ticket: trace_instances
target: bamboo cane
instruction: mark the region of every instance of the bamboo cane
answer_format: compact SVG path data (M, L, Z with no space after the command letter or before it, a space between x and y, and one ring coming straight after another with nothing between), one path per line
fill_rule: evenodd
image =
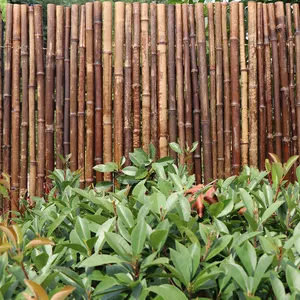
M217 178L217 131L216 108L216 63L215 40L214 16L214 5L211 1L207 5L208 15L208 19L209 41L209 66L210 88L210 102L211 124L211 130L212 152L212 174L213 178Z
M102 3L103 11L103 143L103 155L104 163L110 162L112 159L112 96L111 98L112 90L112 57L111 59L112 51L112 3L107 1ZM104 173L104 180L111 180L111 173Z
M114 116L114 161L120 164L123 153L123 86L124 82L123 65L123 55L124 33L124 27L125 5L121 2L117 2L115 5L115 44L114 67Z
M196 51L196 41L195 24L195 20L194 5L189 5L189 15L190 37L190 48L191 60L192 86L193 108L193 123L194 135L193 137L195 142L198 142L198 146L195 150L193 158L194 158L194 167L196 179L197 184L201 183L202 179L201 155L201 143L200 134L201 136L200 127L200 110L198 88L198 73Z
M12 145L11 150L11 208L12 212L19 210L19 189L20 185L19 183L20 161L20 68L21 24L21 6L14 3L13 10L13 38L12 65L12 108L11 121L12 119L11 133L12 137L11 138Z
M141 56L142 78L142 140L143 150L147 152L149 151L150 137L150 129L151 125L150 120L150 113L151 109L150 104L150 80L149 57L149 17L148 13L149 7L147 3L143 3L141 6Z
M55 13L56 9L54 4L47 4L47 41L46 64L45 89L45 159L46 175L53 170L54 166L54 100L53 96L54 92L54 80L55 58L55 24L56 22L55 17ZM47 177L47 184L51 184L51 179Z
M196 23L197 45L198 51L199 73L200 100L201 102L201 122L203 145L203 161L205 162L204 169L204 182L207 183L212 177L212 155L211 157L212 150L210 138L210 134L211 130L209 113L208 92L207 72L206 51L205 31L204 16L204 7L202 3L198 3L195 5L196 15Z
M230 86L229 63L229 53L228 46L227 23L227 5L224 1L222 4L222 29L223 51L223 65L224 75L223 79L224 87L224 165L225 163L224 169L224 173L225 177L229 177L231 173L231 125L230 118L231 114L230 109Z
M3 142L3 88L2 81L3 75L2 68L0 68L0 79L1 77L0 86L0 171L2 174L3 170L3 158L2 154ZM0 45L3 49L3 25L2 16L2 12L0 9L0 28L1 36L0 41ZM3 58L2 56L3 54L1 50L0 55L0 63L2 67L3 62ZM3 208L3 199L0 199L0 207Z
M103 121L103 104L102 93L103 87L102 80L103 82L102 73L102 55L101 51L102 45L102 6L101 2L94 2L94 71L95 77L94 75L95 101L95 161L95 165L101 164L103 160L103 129L102 125ZM96 172L96 182L99 182L103 180L103 173Z
M281 141L282 137L281 126L281 120L280 97L280 86L279 81L280 83L279 71L278 50L278 46L276 30L275 19L275 15L274 4L268 4L269 28L269 34L271 43L272 57L273 79L274 85L273 83L274 92L273 90L274 96L274 111L275 133L275 152L280 160L282 156L282 150Z
M21 138L21 149L20 172L20 198L23 198L27 189L27 184L28 162L28 136L29 116L28 89L29 54L28 49L28 24L27 5L21 5L21 57L22 81L22 116L21 129L22 133ZM1 73L0 76L1 79Z
M30 160L29 183L29 195L33 197L36 193L36 180L37 172L36 149L36 133L35 110L36 106L35 101L35 40L33 6L29 6L28 10L29 28L29 54L30 52L29 61L29 84L28 88L29 96L29 154Z
M61 158L63 155L63 104L64 90L63 86L64 82L63 78L64 70L64 49L63 51L64 43L64 6L57 6L56 9L56 168L61 169L63 168L63 164Z
M131 124L132 102L131 96L132 80L132 50L131 52L132 44L132 3L126 3L125 19L125 61L124 94L124 154L126 161L127 167L130 163L129 158L129 153L132 152L132 128Z

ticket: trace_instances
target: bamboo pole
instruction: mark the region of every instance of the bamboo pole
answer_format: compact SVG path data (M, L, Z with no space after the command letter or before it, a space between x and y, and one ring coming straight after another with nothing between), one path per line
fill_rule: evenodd
M217 178L217 130L216 107L216 63L215 40L214 16L214 5L211 1L207 4L208 16L208 20L209 42L209 66L210 88L210 102L211 124L211 130L212 152L212 174L213 178Z
M85 174L85 178L86 186L90 186L94 181L94 173L93 169L94 163L94 126L95 128L94 119L94 71L93 64L94 60L93 45L93 36L94 38L93 29L93 2L89 2L85 4L86 12L86 87L87 91L86 108L86 155Z
M228 46L227 23L227 3L223 2L222 5L222 24L223 58L223 65L224 75L223 79L224 87L224 165L224 173L225 177L229 177L231 173L231 125L230 118L231 114L230 109L230 86L229 63L229 53Z
M195 20L194 5L189 5L189 15L190 37L190 46L191 62L192 84L193 109L193 133L194 133L193 137L195 142L198 142L198 145L195 151L193 156L194 160L194 168L196 179L197 184L201 183L202 179L201 153L201 143L200 134L201 136L200 127L200 110L198 88L198 73L196 51L196 39L195 24Z
M2 174L3 170L3 157L2 153L3 143L3 84L2 80L3 78L3 72L2 67L0 69L0 79L1 77L0 86L0 171ZM0 30L1 34L0 43L0 47L3 48L3 27L2 12L0 9ZM1 66L3 65L3 54L1 49L0 54L0 62ZM3 199L1 196L0 203L0 207L3 208Z
M103 129L102 125L103 121L103 104L102 93L103 87L102 80L103 82L102 73L102 55L101 51L102 45L102 6L101 2L94 2L94 71L95 77L94 75L95 101L95 156L95 165L101 164L103 161ZM103 173L96 172L96 182L99 182L103 180Z
M281 120L280 97L280 86L279 81L280 83L279 71L278 48L278 44L276 30L275 19L275 15L274 4L268 4L269 28L269 34L271 43L272 57L273 81L274 82L273 86L274 92L273 90L274 96L274 111L275 133L275 152L280 160L282 156L282 150L281 141L282 137L281 126Z
M27 189L28 158L28 137L29 115L28 90L28 79L29 63L28 40L28 16L27 12L28 8L26 4L21 5L21 57L22 81L22 118L21 129L22 133L21 138L21 149L20 172L20 198L23 198ZM0 76L1 79L1 73Z
M85 88L86 84L85 80L86 72L86 5L81 5L80 20L79 45L79 53L78 60L79 64L78 81L78 168L81 172L80 181L80 186L83 187L85 186L85 125Z
M56 168L61 169L63 168L63 163L61 159L63 156L63 105L64 90L63 86L64 82L63 78L64 70L64 48L63 50L64 44L64 6L56 6L56 54L56 114Z
M286 35L285 28L286 30L284 11L284 6L283 2L275 2L275 9L277 29L278 41L279 56L280 76L281 103L282 113L282 126L283 140L282 138L283 158L286 162L289 158L291 153L290 148L290 141L291 143L290 134L290 104L289 91L288 72L286 46Z
M141 6L141 56L142 78L142 142L143 150L147 152L149 151L150 137L150 129L151 125L150 120L150 113L151 109L150 98L151 97L150 92L150 80L149 57L149 17L148 13L149 7L147 3L142 3Z
M266 148L266 130L267 126L266 121L266 110L265 99L264 68L264 48L263 25L264 27L263 20L263 16L262 3L257 3L257 52L258 74L258 87L259 109L259 142L258 146L259 154L259 170L265 170Z
M102 18L103 16L103 144L103 159L105 163L112 161L112 96L111 98L112 90L112 31L112 3L107 1L102 3L103 13ZM111 180L111 173L104 173L104 180Z
M33 16L34 11L33 6L29 6L28 10L29 28L29 54L30 52L29 61L29 84L28 88L29 92L29 154L30 160L29 183L29 195L33 197L36 193L36 181L37 172L36 149L36 125L35 118L36 120L35 110L36 106L35 101L35 43L34 20L34 14Z
M55 58L55 27L56 19L55 21L56 13L55 4L47 4L47 41L46 64L45 89L45 159L46 175L54 169L54 96L53 98L54 90L54 80ZM51 184L51 179L47 177L47 184Z
M37 183L36 192L37 196L42 197L44 193L45 162L45 143L44 145L45 137L45 86L44 61L43 44L42 7L41 5L35 5L34 8L34 15L35 37L35 46L36 68L37 92L38 126L38 154L37 177Z
M70 151L71 155L70 162L70 169L73 171L77 170L78 166L78 125L77 106L77 102L78 74L78 54L79 28L79 5L73 4L71 7L71 38L70 45L71 43L70 52Z
M133 35L132 58L132 80L133 102L133 148L140 148L140 3L136 1L133 5Z
M268 19L268 9L267 4L263 4L263 12L264 34L264 49L265 81L265 93L267 116L267 145L268 143L267 150L268 153L274 153L273 140L273 116L272 112L273 108L272 103L272 84L271 63L271 59L270 42L269 38Z
M196 23L197 45L198 51L199 73L200 101L201 101L201 122L203 145L203 161L205 162L204 167L204 182L207 183L212 177L212 157L211 155L212 151L210 138L210 134L211 130L209 113L208 92L207 73L206 50L205 32L204 13L204 7L202 3L198 3L195 5L196 15Z
M246 62L245 39L244 13L244 4L239 2L239 32L240 48L241 80L241 121L242 119L241 128L242 131L241 136L241 162L242 166L248 164L248 149L249 145L248 134L248 80L248 72ZM219 121L219 116L218 119Z
M167 101L167 80L166 51L166 6L163 4L157 4L157 49L158 83L158 109L159 131L159 156L163 157L168 155L168 124Z
M182 49L183 42L182 29L183 31L182 24L182 7L180 4L176 4L176 89L177 99L178 121L178 130L179 144L181 149L185 149L185 116L184 89L183 66L183 47ZM180 164L185 164L185 158L184 153L179 157Z
M123 2L117 2L115 5L115 35L114 70L114 128L114 160L116 163L120 163L122 158L123 152L123 86L124 82L123 65L123 56L124 34L124 28L125 6Z
M19 183L20 161L20 68L21 24L21 6L14 3L13 10L13 41L12 48L13 46L12 57L12 111L11 118L12 122L11 131L11 140L12 144L11 151L11 209L13 212L19 210L19 189L20 185Z
M132 128L131 124L132 102L131 93L132 83L132 24L132 3L126 3L125 6L125 61L124 94L124 154L126 161L127 167L130 163L129 158L129 153L132 152Z
M66 6L65 11L65 31L64 38L65 36L64 51L64 83L65 89L64 87L65 92L64 107L64 138L63 136L64 142L64 154L65 156L69 155L70 151L70 49L70 40L71 18L71 8Z
M150 3L150 36L151 44L150 42L151 54L151 92L150 90L151 98L150 100L151 104L151 142L156 149L158 149L158 128L157 124L158 120L157 105L157 51L156 47L157 39L157 35L156 31L157 27L157 7L155 3Z

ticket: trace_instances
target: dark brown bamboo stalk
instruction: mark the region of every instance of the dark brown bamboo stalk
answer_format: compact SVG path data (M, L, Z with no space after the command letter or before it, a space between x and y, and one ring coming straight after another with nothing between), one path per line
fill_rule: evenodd
M205 162L204 167L204 182L207 183L212 177L212 155L211 157L212 150L210 136L211 129L209 112L208 93L207 71L206 52L205 30L204 17L204 7L202 3L198 3L195 5L196 15L196 21L197 43L198 52L199 74L199 78L201 111L201 122L203 145L203 161Z
M56 9L54 4L47 4L47 41L46 64L45 89L45 159L46 175L54 169L54 96L53 98L54 90L54 80L55 58L55 22L56 24L55 15ZM47 177L47 183L50 185L51 179Z
M86 156L85 173L85 177L86 187L92 184L94 180L94 173L93 169L94 163L94 120L95 122L94 113L94 70L93 65L94 61L93 44L93 36L94 38L93 29L93 3L89 1L86 5L86 87L87 91L86 98L87 96L86 103Z
M85 88L86 84L85 80L86 70L86 9L85 5L81 5L80 20L79 45L79 55L78 60L79 64L78 83L78 168L81 172L80 182L80 186L84 188L85 182L85 122Z
M151 142L156 149L158 149L158 128L157 124L158 120L157 105L157 64L156 66L157 60L157 48L156 50L157 35L156 31L157 27L157 8L155 3L150 3L150 36L151 44L150 42L151 54L151 92L150 90L151 96Z
M124 26L125 6L123 2L117 2L115 5L115 44L114 67L114 130L114 160L116 163L120 163L122 158L123 152L123 86L124 82L123 65L123 56L124 34Z
M130 165L129 157L129 153L132 152L132 127L131 122L132 104L132 100L131 96L132 92L131 90L132 86L132 50L131 52L132 46L132 3L126 3L125 20L125 61L124 94L124 155L126 159L126 165ZM151 125L154 126L153 122Z
M133 32L132 65L133 65L132 70L132 80L133 102L133 148L140 148L140 3L136 1L133 5Z
M78 164L78 133L77 104L78 72L78 54L79 28L79 5L73 4L71 8L71 25L70 60L70 151L71 155L70 162L70 169L73 171L77 170Z
M194 5L189 5L189 15L190 37L190 46L191 66L192 86L193 108L193 131L194 135L193 138L195 142L198 142L198 145L195 151L193 156L194 160L194 168L196 179L197 184L201 183L202 178L201 155L201 143L200 134L201 136L200 127L200 110L198 88L198 73L196 51L196 39L195 24L195 20Z
M167 55L166 44L166 6L163 4L157 4L157 56L158 88L158 112L159 134L159 156L163 157L168 155L168 123L167 100L167 60L166 53Z
M209 66L210 88L210 103L211 125L211 130L212 152L212 174L213 178L217 178L217 130L216 107L216 63L215 40L214 16L214 5L211 1L207 5L208 15L208 19L209 41Z
M230 109L230 90L229 55L228 45L227 24L227 5L224 1L222 4L222 29L223 51L223 65L224 75L223 79L224 87L224 162L225 164L224 169L224 173L225 177L229 177L231 173L231 123L230 119L231 114Z
M64 36L64 6L57 6L56 9L56 168L61 169L63 168L63 163L61 159L63 156L64 151L63 150L63 106L64 88L63 84L64 84L63 76L64 70Z
M111 58L112 52L112 3L107 1L102 3L103 13L102 18L103 16L103 159L105 163L112 161L112 95L112 56ZM104 173L104 180L111 180L111 173Z
M290 105L289 90L288 73L286 45L286 30L284 10L284 2L276 2L275 5L276 22L277 26L276 26L278 38L279 59L280 73L281 106L282 112L282 126L283 140L282 138L283 158L285 162L289 159L291 151L290 150L290 141L291 143L290 134Z
M280 84L279 69L278 50L278 46L276 30L275 19L275 15L274 4L268 4L269 28L269 34L271 43L272 57L273 80L274 108L275 135L275 152L280 160L282 156L282 147L281 142L282 138L281 125L281 120L280 97Z
M141 56L142 78L142 143L144 151L148 152L149 148L150 140L150 129L151 125L150 120L151 105L150 100L151 95L150 94L150 80L149 57L149 14L148 16L149 7L147 3L142 3L141 6Z
M64 107L64 138L63 136L64 142L64 155L67 156L70 152L70 41L71 19L71 8L66 6L65 11L65 32L64 36L65 40L64 49L64 83L65 89L64 87L65 92Z
M21 129L22 133L21 138L21 149L20 172L20 198L23 198L27 189L27 184L28 162L28 137L29 115L28 90L29 53L28 50L28 16L27 12L28 8L26 4L21 5L21 58L22 80L22 116Z
M181 149L185 148L185 114L184 93L184 89L183 66L183 41L182 30L183 32L182 23L182 7L180 4L176 4L176 86L177 100L178 122L178 130L179 144ZM180 164L185 164L185 158L184 153L179 157Z
M38 154L37 177L37 183L36 192L37 196L42 197L44 193L45 162L45 143L44 145L45 137L45 82L44 63L43 40L43 35L42 6L37 4L34 8L34 15L35 37L35 46L36 68L37 92L37 104L38 114L37 118L38 124Z
M3 157L2 153L3 143L3 84L2 80L3 78L3 71L1 66L0 71L0 79L1 77L0 86L0 171L2 174L3 170ZM3 24L4 24L2 20L2 12L0 9L0 31L2 34L1 38L0 39L0 47L3 48ZM1 50L0 55L0 64L2 67L3 63L3 54ZM0 204L1 210L3 207L3 199L0 199Z
M273 115L272 110L273 112L272 99L272 86L271 63L271 53L269 37L268 18L268 11L267 4L263 4L263 12L264 34L264 59L265 71L264 69L265 75L265 93L267 116L267 153L274 153L273 138Z
M36 149L36 119L35 110L36 106L35 101L35 40L33 6L29 6L28 10L29 28L29 54L30 52L29 61L29 84L28 88L29 96L29 155L30 159L29 184L29 195L33 197L36 193L36 180L37 172Z
M266 130L267 126L266 121L266 108L265 99L264 68L264 47L263 28L264 24L263 23L263 16L262 3L257 3L257 52L258 74L258 87L259 109L259 144L258 148L259 152L259 170L265 170L266 148Z
M94 2L94 74L95 84L94 82L95 94L95 149L95 165L101 164L103 160L103 129L102 125L103 121L103 105L102 92L103 88L102 81L102 55L101 51L102 45L102 6L101 2ZM103 173L96 172L96 182L99 182L103 180Z
M21 6L17 4L14 4L13 9L13 41L12 48L13 46L12 57L12 114L11 139L12 143L11 160L11 211L18 211L19 207L18 198L19 200L19 189L20 155L20 59L21 37Z

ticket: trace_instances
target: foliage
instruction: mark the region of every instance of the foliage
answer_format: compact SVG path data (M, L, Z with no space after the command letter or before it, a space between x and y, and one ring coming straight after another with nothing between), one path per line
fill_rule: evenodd
M185 166L177 166L169 156L156 161L154 148L152 146L149 155L139 149L130 154L132 165L123 167L124 159L120 164L112 163L96 166L95 170L103 172L113 172L115 183L103 182L84 190L79 188L79 174L68 170L55 170L51 175L54 185L46 200L39 198L31 198L35 205L26 209L13 225L4 220L0 225L1 238L0 253L0 299L63 299L71 294L73 299L194 299L298 299L300 292L300 252L299 195L300 167L296 168L298 181L291 185L284 177L298 157L293 157L283 166L273 154L273 162L266 161L267 171L263 172L245 167L240 176L218 181L195 191L195 195L206 193L213 186L216 202L210 205L204 201L205 210L202 218L192 209L186 194L194 184L194 175L189 175ZM176 145L172 144L172 149L181 151Z

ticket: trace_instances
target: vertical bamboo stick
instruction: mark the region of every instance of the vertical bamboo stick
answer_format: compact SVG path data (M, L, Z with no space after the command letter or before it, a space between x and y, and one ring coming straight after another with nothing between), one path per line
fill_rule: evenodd
M223 2L222 5L222 29L223 51L223 57L224 83L224 155L224 162L225 164L224 169L224 173L225 177L229 177L231 173L231 128L230 115L231 117L230 108L230 86L229 63L229 53L228 46L227 23L227 3Z
M110 162L112 159L112 96L111 98L112 90L112 31L112 3L107 1L102 3L103 11L103 143L103 155L104 163ZM104 180L111 180L111 173L104 173Z
M11 160L11 211L18 211L19 205L18 201L19 193L19 188L20 154L20 68L21 24L21 6L17 4L14 4L13 9L13 35L12 68L12 114L11 139L12 143Z
M85 184L85 88L86 84L85 80L86 70L86 9L85 5L81 5L80 20L79 45L79 55L78 59L79 64L78 81L78 169L81 170L80 185L83 188Z
M27 184L28 162L28 134L29 116L28 89L29 54L28 49L28 24L27 5L23 4L21 7L21 58L22 80L22 118L21 129L22 133L21 140L21 149L20 172L20 198L23 198L27 189Z
M257 51L258 73L258 87L259 109L259 144L258 148L259 152L259 169L262 170L265 168L266 150L266 113L265 96L264 73L264 52L263 29L263 18L262 3L257 3Z
M195 5L196 15L196 27L198 55L199 69L199 83L201 94L200 93L201 109L201 125L202 129L203 149L203 161L205 162L204 169L204 182L207 183L212 177L212 157L211 155L212 151L210 138L210 134L211 130L209 113L208 92L207 73L206 50L205 32L204 13L204 7L202 3L198 3Z
M157 108L157 48L156 50L157 35L156 31L157 27L157 7L155 3L150 3L150 36L151 44L150 42L151 54L151 92L150 90L151 97L151 142L156 149L158 149L158 128L157 123L158 119Z
M149 7L147 3L142 3L141 6L141 56L142 78L142 134L143 150L148 152L149 148L150 140L150 125L151 127L150 118L150 113L151 109L150 104L150 80L149 57L149 17L148 13ZM173 112L176 112L175 108Z
M101 164L103 160L103 129L102 125L103 121L103 105L102 92L103 88L102 81L102 55L101 51L102 45L102 6L101 2L94 2L94 71L95 77L94 75L95 84L94 82L95 94L95 155L95 165ZM96 172L96 182L103 181L103 173Z
M29 61L29 87L28 85L29 93L29 154L30 160L29 183L29 195L33 197L36 193L36 180L37 172L36 149L36 125L35 118L36 120L35 110L36 106L35 101L35 40L33 6L29 6L28 10L29 28L29 54L30 52Z
M87 90L86 111L86 158L85 173L85 177L86 187L92 184L94 180L94 174L93 170L94 162L94 103L94 71L93 64L94 60L93 45L93 3L89 1L86 5L86 86Z
M193 117L194 141L198 142L198 145L194 153L194 168L196 179L197 184L201 183L202 176L201 157L200 121L200 110L198 90L198 73L196 51L196 41L195 22L194 5L189 5L189 15L190 37L190 47L191 61L192 85L193 107Z
M246 62L245 39L244 13L244 4L239 2L239 29L240 51L241 75L241 117L242 121L241 128L242 132L241 137L241 160L242 166L248 164L248 149L249 145L248 136L248 72Z
M37 99L38 117L37 115L38 123L38 154L37 177L37 182L36 193L39 197L43 196L44 190L45 164L45 143L44 145L45 137L45 81L44 64L43 41L43 35L42 6L37 4L34 8L34 15L35 37L35 46L36 68L37 90Z
M284 6L283 2L275 2L275 9L277 28L278 41L279 57L280 75L281 95L282 119L282 128L283 138L282 140L283 156L284 162L288 160L290 156L290 105L289 92L288 71L287 64L286 41L286 35L285 28L286 30L284 11Z
M182 150L185 148L185 130L184 126L185 122L185 117L184 90L183 67L183 51L182 44L183 46L182 25L182 7L180 4L176 4L176 88L177 98L178 120L178 130L179 144ZM185 163L184 152L179 159L181 164Z
M114 161L120 164L123 153L123 85L124 81L123 68L123 56L124 34L124 12L125 6L123 2L117 2L115 5L115 38L114 73L114 112L115 116L114 121Z
M61 158L63 155L63 121L64 123L63 116L63 98L64 96L63 91L64 91L63 87L64 81L63 82L64 64L64 52L63 48L64 44L64 6L57 6L56 9L56 70L56 168L61 169L63 168L63 164Z
M280 160L282 156L282 150L281 141L282 137L281 128L281 120L280 97L280 86L279 81L280 83L279 70L278 49L278 45L277 38L275 20L275 15L274 4L268 4L269 28L269 32L271 44L272 56L273 77L274 95L274 110L275 132L275 152Z
M78 129L77 108L77 104L78 72L78 61L77 56L79 36L79 5L73 4L71 8L71 37L70 60L70 151L71 155L70 162L70 168L73 172L77 169L78 165Z
M159 156L162 157L167 156L168 152L168 128L167 99L167 77L166 54L166 6L163 4L157 4L157 51L158 59L157 57L158 73L158 105L159 109L158 113L159 127Z
M54 167L54 96L53 98L54 90L54 79L55 57L55 22L56 24L55 15L55 4L47 4L47 41L46 64L45 89L45 157L46 161L45 162L46 172L52 171ZM47 183L50 184L51 180L47 178Z
M136 1L133 5L133 39L132 62L133 67L132 70L132 79L133 101L133 148L140 148L140 3Z
M268 148L267 153L274 153L273 142L273 116L272 112L273 108L272 103L272 91L271 58L270 43L269 39L268 18L268 11L267 4L263 4L263 13L264 35L264 49L265 81L265 93L267 116L267 140Z
M0 86L0 171L2 174L3 170L3 158L2 154L3 142L3 84L2 86L3 73L2 66L0 69L0 79L1 77ZM0 41L0 47L3 48L3 27L2 12L0 9L0 30L1 34ZM0 61L1 67L3 64L3 54L1 50L0 55ZM0 207L3 208L3 202L1 198L0 201Z
M132 44L132 3L126 3L125 22L125 61L124 94L124 155L126 159L126 165L129 165L130 161L129 160L129 154L132 150L132 128L131 124L132 102L131 96L132 80L132 50L131 52ZM151 125L153 126L153 122Z
M70 40L71 18L71 8L66 6L65 11L65 31L64 58L64 81L65 89L64 87L65 92L64 109L64 154L66 157L70 152Z
M216 62L215 43L215 39L214 16L214 5L211 1L207 5L208 15L208 19L209 41L209 66L210 88L210 102L211 124L211 130L212 152L212 168L213 178L217 178L217 134L216 103Z

